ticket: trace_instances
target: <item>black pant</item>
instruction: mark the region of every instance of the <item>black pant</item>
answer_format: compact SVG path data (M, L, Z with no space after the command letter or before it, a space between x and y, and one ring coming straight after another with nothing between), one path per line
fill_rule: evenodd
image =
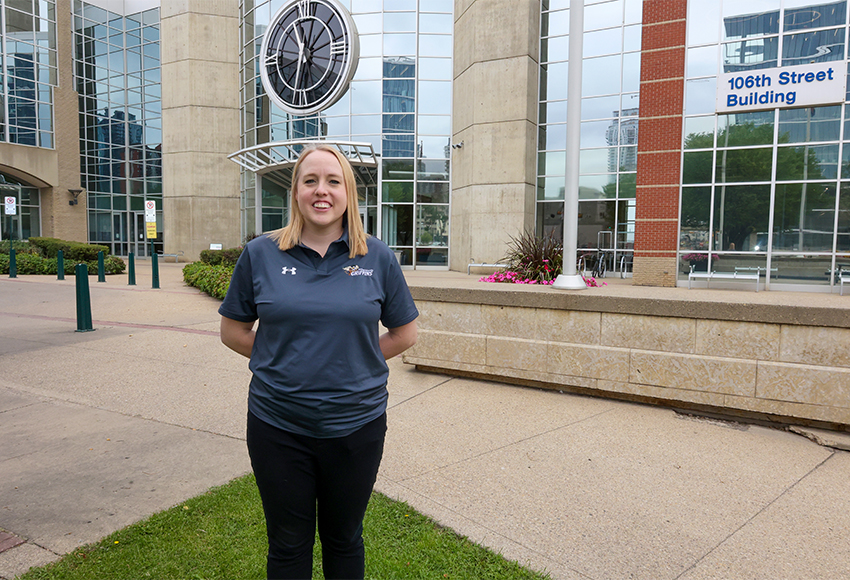
M362 537L362 522L376 478L382 455L386 428L386 413L350 435L342 438L320 439L293 434L265 423L249 412L247 430L248 449L264 509L269 543L267 569L268 579L309 579L312 575L312 554L317 520L322 549L323 570L326 579L363 579L365 571L364 547Z

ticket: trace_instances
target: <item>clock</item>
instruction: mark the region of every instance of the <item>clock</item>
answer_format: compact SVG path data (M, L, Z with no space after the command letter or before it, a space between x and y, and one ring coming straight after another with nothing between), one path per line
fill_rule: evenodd
M307 116L330 107L345 93L356 70L359 56L359 39L354 21L348 11L336 0L293 0L286 3L274 16L263 39L260 68L262 83L271 101L292 115Z

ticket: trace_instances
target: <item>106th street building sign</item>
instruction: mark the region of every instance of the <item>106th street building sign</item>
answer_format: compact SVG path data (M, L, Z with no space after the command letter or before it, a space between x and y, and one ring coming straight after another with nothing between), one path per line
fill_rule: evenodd
M846 75L840 63L829 62L786 67L720 74L718 79L716 109L717 113L729 113L780 108L795 108L844 102L846 90Z

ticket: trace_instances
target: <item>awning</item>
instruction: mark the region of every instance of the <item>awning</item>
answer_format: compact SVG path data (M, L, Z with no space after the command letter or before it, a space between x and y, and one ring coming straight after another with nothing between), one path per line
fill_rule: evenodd
M371 143L308 139L268 143L250 147L228 155L230 159L244 168L277 184L287 190L291 188L291 171L302 149L306 146L321 143L337 148L349 160L362 183L369 185L377 185L377 172L372 170L378 168L378 158Z

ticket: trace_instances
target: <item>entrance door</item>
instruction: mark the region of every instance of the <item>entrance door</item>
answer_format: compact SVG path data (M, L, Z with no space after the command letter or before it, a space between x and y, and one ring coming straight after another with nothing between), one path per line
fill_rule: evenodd
M145 257L149 255L149 244L147 244L146 235L145 219L144 212L131 212L130 227L130 251L133 251L136 257Z

